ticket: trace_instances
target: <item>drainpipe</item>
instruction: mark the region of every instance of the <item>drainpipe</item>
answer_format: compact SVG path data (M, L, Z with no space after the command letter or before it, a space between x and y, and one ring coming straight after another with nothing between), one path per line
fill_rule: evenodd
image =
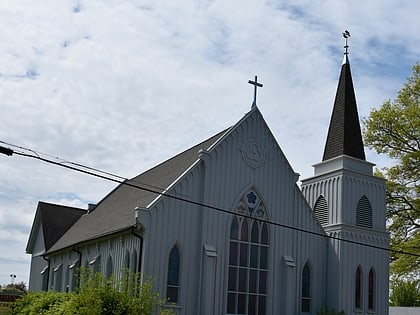
M78 254L79 255L78 264L78 270L79 274L81 270L81 266L82 260L81 262L82 257L82 253L74 247L76 246L74 245L73 244L72 251ZM80 288L80 273L79 276L77 278L77 287Z
M135 232L137 228L137 224L135 224L131 229L131 234L140 239L140 248L139 252L138 267L138 271L141 272L142 265L142 261L143 243L143 237Z
M47 284L46 291L48 291L49 287L49 281L50 269L51 261L47 258L46 257L45 253L44 255L43 253L42 258L48 262L48 266L47 281L46 280Z

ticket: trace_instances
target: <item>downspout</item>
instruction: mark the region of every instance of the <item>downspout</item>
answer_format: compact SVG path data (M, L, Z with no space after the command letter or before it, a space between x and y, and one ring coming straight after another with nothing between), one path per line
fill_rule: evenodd
M78 264L78 272L80 273L81 271L82 257L82 253L74 247L76 246L74 244L72 247L72 251L73 251L79 255ZM80 274L79 275L77 278L77 287L80 288Z
M138 261L138 272L141 272L142 270L142 265L143 247L143 237L135 232L135 231L137 228L137 222L131 229L131 234L136 237L140 239L140 245Z
M45 253L44 255L43 253L42 258L48 262L48 266L47 271L48 269L47 276L47 282L46 280L47 284L46 291L48 291L49 287L49 281L50 269L51 261L47 258L46 257Z

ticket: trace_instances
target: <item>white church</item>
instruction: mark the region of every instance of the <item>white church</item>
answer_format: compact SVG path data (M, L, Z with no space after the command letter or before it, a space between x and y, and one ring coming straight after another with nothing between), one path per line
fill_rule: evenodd
M39 202L26 250L32 256L29 285L30 290L73 291L78 286L77 271L82 266L104 274L120 276L124 267L155 278L155 289L168 301L167 305L180 315L205 315L246 314L253 315L290 314L313 314L325 304L338 311L344 310L346 315L388 315L388 256L389 236L385 228L385 181L373 175L373 163L366 162L347 50L346 48L322 160L314 165L314 175L297 185L298 175L291 167L256 104L236 124L120 185L95 205L86 210Z

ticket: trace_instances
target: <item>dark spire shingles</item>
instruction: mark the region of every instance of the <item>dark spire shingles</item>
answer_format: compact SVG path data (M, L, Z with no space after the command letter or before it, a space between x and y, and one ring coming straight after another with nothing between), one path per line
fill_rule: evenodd
M355 96L349 62L347 58L342 66L336 95L325 147L323 157L323 161L343 155L351 156L358 159L365 160L365 156L363 142L360 127Z

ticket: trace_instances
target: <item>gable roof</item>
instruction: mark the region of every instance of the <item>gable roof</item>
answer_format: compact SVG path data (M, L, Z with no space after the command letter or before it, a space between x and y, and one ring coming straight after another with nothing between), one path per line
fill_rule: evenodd
M164 191L196 161L198 160L198 152L202 149L206 150L212 146L229 129L226 129L187 150L135 177L119 185L110 193L96 206L94 210L84 215L50 248L49 252L57 251L79 243L85 241L94 239L128 229L136 224L135 213L135 207L145 208Z
M358 159L365 160L365 156L359 121L356 102L351 73L350 66L347 55L342 66L339 80L333 109L323 156L323 161L328 160L343 155L351 156Z
M43 235L45 252L49 250L54 243L84 214L86 213L86 210L82 209L44 202L39 202L31 232L27 243L26 252L31 254L36 240L36 236L35 234L40 226L42 226L42 231Z

